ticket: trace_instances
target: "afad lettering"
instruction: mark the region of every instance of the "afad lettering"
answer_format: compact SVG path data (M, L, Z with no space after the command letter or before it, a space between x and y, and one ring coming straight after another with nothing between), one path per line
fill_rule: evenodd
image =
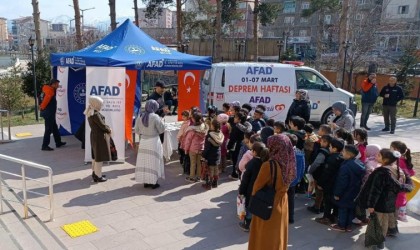
M255 96L251 96L251 99L250 97L249 103L264 103L266 104L271 102L271 98L269 97Z
M120 88L116 86L92 86L92 88L90 92L90 95L107 96L118 96L120 93Z
M255 75L267 75L272 74L273 69L270 67L248 67L246 73L246 75L250 74Z
M162 68L164 63L164 61L163 60L160 60L156 61L149 61L146 67L151 68Z

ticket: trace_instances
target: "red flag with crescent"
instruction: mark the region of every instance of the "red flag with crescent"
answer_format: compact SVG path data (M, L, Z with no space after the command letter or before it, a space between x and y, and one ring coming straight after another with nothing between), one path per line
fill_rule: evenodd
M191 109L191 107L195 106L200 107L200 70L179 70L178 73L178 120L181 121L183 116L181 115L182 111Z

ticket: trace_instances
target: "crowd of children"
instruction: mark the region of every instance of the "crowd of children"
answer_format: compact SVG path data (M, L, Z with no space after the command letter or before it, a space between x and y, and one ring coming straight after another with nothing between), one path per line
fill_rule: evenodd
M183 123L178 134L180 161L183 166L187 181L192 182L204 181L203 187L209 190L218 186L219 174L225 172L229 160L232 166L230 179L240 179L239 195L244 198L246 209L251 197L252 188L263 162L268 161L268 150L265 146L267 138L275 134L287 134L295 149L297 176L288 189L289 215L289 223L294 223L294 204L295 192L305 193L314 200L314 204L306 208L311 212L324 215L314 220L319 223L330 226L334 231L351 232L354 226L369 223L369 214L375 213L382 227L384 237L398 234L397 220L406 221L406 193L412 189L411 176L415 175L411 158L411 152L402 141L393 141L389 148L383 149L377 144L368 144L368 132L361 127L350 131L341 128L334 131L330 125L321 125L316 135L313 125L298 116L289 116L286 123L265 117L265 106L259 105L253 109L248 103L241 106L239 102L223 104L223 111L218 113L217 108L210 106L205 120L197 107L182 112ZM252 216L247 210L246 215L239 227L248 232ZM384 247L383 241L375 246L380 249Z

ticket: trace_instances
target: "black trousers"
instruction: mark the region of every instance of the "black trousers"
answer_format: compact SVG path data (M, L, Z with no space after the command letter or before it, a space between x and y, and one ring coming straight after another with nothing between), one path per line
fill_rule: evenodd
M42 148L45 148L49 146L50 142L50 135L53 134L54 140L56 144L56 145L61 143L61 137L59 133L57 124L56 122L55 115L53 116L44 118L45 120L45 130L43 140Z
M324 209L324 213L323 217L326 218L330 219L332 222L338 215L338 210L337 206L333 203L333 193L324 192L323 197Z
M294 187L289 187L287 192L288 196L288 200L289 218L289 222L294 221L294 210L295 196L295 192L296 186L292 186Z

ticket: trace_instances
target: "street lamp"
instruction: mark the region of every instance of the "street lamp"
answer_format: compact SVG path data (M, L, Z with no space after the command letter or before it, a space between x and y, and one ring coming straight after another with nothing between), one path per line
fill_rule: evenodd
M33 76L34 91L35 109L35 115L36 121L39 121L38 114L38 107L37 90L36 78L35 69L34 52L34 40L31 35L31 37L28 40L29 45L31 49L32 70Z
M92 10L96 8L94 7L90 7L92 8L83 9L79 9L82 13L81 12L82 25L81 29L81 33L83 33L84 29L84 11ZM73 8L75 7L72 5L68 5Z
M281 51L283 47L284 43L284 42L281 38L279 39L281 40L277 41L278 53L278 61L280 64L281 60Z
M345 76L346 66L347 56L347 52L352 43L349 41L345 41L344 43L343 41L343 46L345 51L343 52L345 52L344 57L343 67L342 78L342 86L344 86Z

